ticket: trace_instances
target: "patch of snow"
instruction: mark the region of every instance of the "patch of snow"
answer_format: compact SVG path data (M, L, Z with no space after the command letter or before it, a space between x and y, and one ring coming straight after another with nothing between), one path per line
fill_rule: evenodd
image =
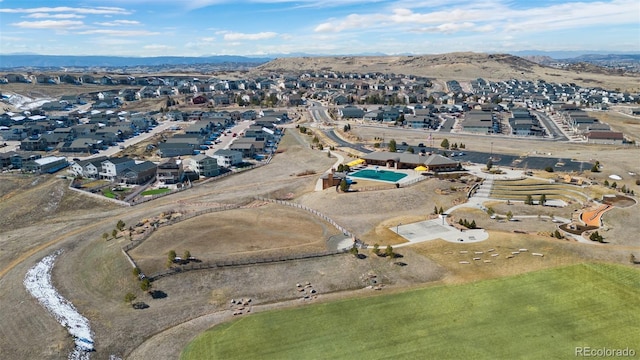
M28 271L23 282L25 287L30 294L37 299L40 304L48 310L60 324L64 326L75 339L75 349L69 354L68 359L73 360L89 360L89 352L94 351L94 344L88 320L77 311L73 304L61 296L54 287L51 281L51 272L55 259L62 252L58 251L53 254L45 257L37 264Z

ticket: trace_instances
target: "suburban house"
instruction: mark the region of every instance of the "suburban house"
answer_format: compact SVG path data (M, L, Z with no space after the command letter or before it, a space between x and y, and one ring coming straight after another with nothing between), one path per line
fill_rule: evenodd
M43 173L48 173L52 174L68 166L69 165L65 157L59 157L51 156L49 157L41 158L28 161L22 164L22 169L24 172Z
M233 143L229 146L230 151L231 149L240 152L244 158L245 157L250 158L254 156L256 152L253 142L241 142L237 141Z
M125 157L120 158L111 158L106 160L101 163L101 170L99 173L99 177L102 179L106 179L111 181L115 181L122 173L126 169L134 165L135 165L135 160Z
M157 181L162 182L166 184L176 184L181 182L184 173L182 161L174 158L170 158L157 166L157 173L156 175Z
M205 154L199 154L194 156L189 159L185 160L186 165L201 176L207 177L211 177L216 176L220 174L220 169L217 160Z
M354 106L346 106L343 108L339 109L339 113L342 118L347 119L353 118L357 119L361 119L364 117L365 113L366 112L362 109Z
M38 159L42 158L41 154L33 153L20 153L13 151L5 153L0 153L0 162L3 168L17 169L21 169L25 163Z
M361 157L365 161L367 165L382 166L386 168L399 169L413 169L420 166L426 167L428 172L439 172L460 170L461 166L459 162L438 154L424 155L420 154L402 153L390 152L384 151L382 152L374 152Z
M490 112L479 110L473 110L466 113L462 122L463 131L467 132L485 134L493 132L494 126L494 115Z
M155 163L148 161L144 161L128 167L121 172L120 179L127 184L143 184L151 180L156 176L157 166Z
M232 150L222 149L217 151L213 154L213 158L217 160L218 166L229 168L233 166L241 164L243 162L242 158L243 158L242 152Z
M34 135L21 141L20 145L20 149L26 151L45 151L48 145L46 141L43 137L38 135Z
M187 155L192 155L197 147L193 143L185 142L172 142L168 141L163 143L162 142L158 144L158 151L159 155L163 158L168 158Z
M584 135L588 143L595 144L611 144L620 145L624 143L624 135L622 132L604 131L589 131Z
M83 160L75 162L70 166L70 171L77 176L81 176L87 178L98 178L101 169L101 165L103 161L107 160L107 157L102 156L93 159Z

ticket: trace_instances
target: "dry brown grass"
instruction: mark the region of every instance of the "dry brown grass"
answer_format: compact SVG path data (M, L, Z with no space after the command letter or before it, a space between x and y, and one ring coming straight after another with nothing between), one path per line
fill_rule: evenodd
M612 261L622 263L628 263L628 252L624 251L609 249L604 246L584 244L532 234L518 234L496 231L490 231L490 236L488 240L474 244L457 244L438 240L410 246L416 253L424 255L446 268L450 274L444 281L451 283L458 283L514 275L537 270L578 263L586 261ZM509 259L505 257L520 249L527 249L527 252L522 252ZM542 253L544 257L532 256L533 252ZM467 261L471 264L460 264L459 261ZM479 256L482 260L472 260ZM490 260L492 263L485 263L484 260ZM463 255L459 251L468 251ZM500 255L496 257L491 257L496 253ZM474 253L481 250L483 254ZM487 251L494 248L493 252Z
M307 253L327 250L326 243L329 237L340 233L337 229L306 211L275 204L271 204L257 208L239 209L202 215L170 226L161 228L138 247L130 253L144 272L150 274L166 269L167 253L173 249L180 257L187 249L198 259L205 262L220 260L267 257L295 253Z
M610 89L618 88L630 91L637 91L639 87L637 77L610 75L583 71L577 72L545 67L515 56L500 54L491 55L471 52L415 56L359 56L296 58L280 58L259 67L259 71L282 71L286 72L324 69L341 72L374 72L404 74L409 74L447 80L454 79L461 81L473 80L480 77L489 80L501 80L512 79L534 80L543 79L550 82L572 82L585 86L598 86Z

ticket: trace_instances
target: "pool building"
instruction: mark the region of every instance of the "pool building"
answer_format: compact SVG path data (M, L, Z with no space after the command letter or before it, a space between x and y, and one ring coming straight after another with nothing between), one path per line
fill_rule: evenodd
M435 154L428 155L422 154L400 153L383 151L370 153L361 158L369 165L384 167L388 169L414 169L418 167L424 167L429 172L438 172L455 171L461 169L461 164L457 161L441 155Z

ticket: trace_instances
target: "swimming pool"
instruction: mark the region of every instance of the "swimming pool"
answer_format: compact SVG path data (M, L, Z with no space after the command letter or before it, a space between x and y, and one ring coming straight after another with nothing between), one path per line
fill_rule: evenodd
M392 171L386 170L377 170L365 169L349 174L349 177L367 179L371 180L391 182L395 183L408 175Z

